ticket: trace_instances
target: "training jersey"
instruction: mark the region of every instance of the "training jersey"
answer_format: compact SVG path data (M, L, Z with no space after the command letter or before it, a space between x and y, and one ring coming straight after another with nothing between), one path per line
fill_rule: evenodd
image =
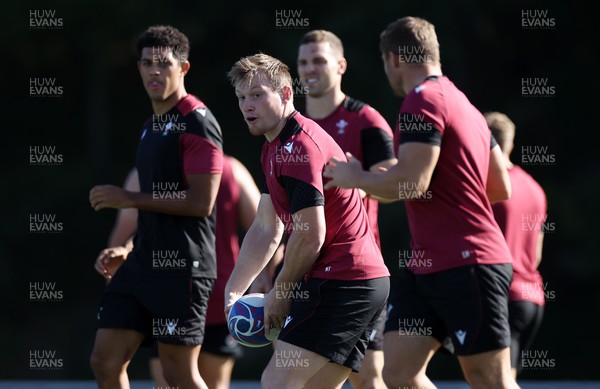
M190 94L181 99L167 114L153 115L145 124L138 147L136 160L141 192L151 194L154 201L175 200L185 200L187 185L185 174L221 174L223 156L221 130L215 118L203 102ZM139 271L150 275L216 278L215 228L216 206L211 215L206 217L184 216L142 210L138 212L138 226L133 249L127 261Z
M325 179L322 174L327 163L333 157L345 160L344 153L334 140L319 125L297 112L293 112L277 138L270 142L266 141L262 149L261 162L266 181L266 187L262 191L269 194L277 215L284 224L286 232L291 236L295 233L307 233L308 227L297 212L305 208L315 206L324 206L326 229L325 240L318 257L304 278L317 278L347 280L364 280L390 276L369 226L368 218L357 189L332 188L325 191L324 186L329 179Z
M382 161L394 158L393 141L393 133L389 125L379 112L367 104L353 98L346 96L342 103L329 115L322 119L312 119L332 137L344 152L349 152L362 163L363 169L368 170L374 165ZM369 222L379 248L381 248L378 224L378 212L379 202L367 195L362 201L368 216Z
M496 144L483 116L454 84L444 76L431 76L409 92L401 106L396 133L396 143L400 145L409 142L422 142L440 146L440 154L427 191L419 198L410 198L405 201L412 241L412 248L419 256L419 261L407 261L407 268L417 274L426 274L472 264L500 264L512 262L508 247L494 218L486 190L491 146ZM412 188L410 183L399 183L399 193L421 188Z
M509 295L509 301L529 301L543 306L545 302L542 277L537 268L537 246L540 232L543 230L546 219L547 205L546 197L542 188L531 176L517 165L508 170L512 188L511 197L505 201L494 203L492 206L495 218L503 233L513 258L513 267L514 273Z

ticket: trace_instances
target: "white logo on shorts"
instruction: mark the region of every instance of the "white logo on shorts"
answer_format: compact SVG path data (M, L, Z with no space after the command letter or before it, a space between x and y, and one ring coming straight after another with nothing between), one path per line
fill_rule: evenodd
M292 317L288 315L286 318L285 322L283 326L284 329L289 323L290 322L292 321Z
M166 324L168 332L172 335L177 325L177 323L175 322L167 322Z
M467 332L463 330L457 330L455 333L456 336L461 345L465 344L464 343Z
M369 338L370 341L373 341L375 339L377 332L377 331L378 330L374 329L371 334Z

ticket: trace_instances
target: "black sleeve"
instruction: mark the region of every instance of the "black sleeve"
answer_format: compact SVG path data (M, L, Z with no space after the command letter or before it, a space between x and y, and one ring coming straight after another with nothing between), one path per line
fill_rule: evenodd
M393 143L392 137L386 132L379 128L373 127L362 130L361 135L361 140L363 156L363 169L368 170L374 165L382 161L394 158Z
M490 147L490 149L492 149L497 145L498 145L497 141L496 141L494 136L492 135L494 134L491 134Z
M410 142L414 142L425 143L430 145L441 146L442 135L441 131L431 124L426 122L415 115L406 113L402 113L399 118L400 141L399 144Z
M324 198L321 192L313 186L305 182L295 178L287 176L279 176L279 181L284 188L288 197L290 205L290 213L293 214L305 208L316 206L325 206Z

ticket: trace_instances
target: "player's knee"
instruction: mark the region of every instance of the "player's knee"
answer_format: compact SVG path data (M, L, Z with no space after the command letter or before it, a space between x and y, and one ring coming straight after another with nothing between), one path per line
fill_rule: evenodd
M263 372L261 376L261 385L262 389L279 389L286 386L284 382L280 382L279 378L271 368L268 366Z
M163 377L169 386L173 386L174 387L179 384L179 375L177 369L172 366L164 366L163 364Z
M371 377L366 377L359 379L355 388L353 389L380 389L383 387L378 377L374 377L370 376Z
M123 364L113 358L109 358L97 352L93 352L90 358L90 365L96 377L99 378L115 377L119 375L123 368Z
M491 372L484 369L476 368L471 368L465 371L465 376L472 389L505 389L512 388L510 374L508 375L500 371Z
M391 388L398 387L408 386L408 387L412 386L413 382L415 381L415 377L413 374L409 374L405 371L400 370L396 370L389 367L387 368L384 366L382 373L383 380L386 385Z

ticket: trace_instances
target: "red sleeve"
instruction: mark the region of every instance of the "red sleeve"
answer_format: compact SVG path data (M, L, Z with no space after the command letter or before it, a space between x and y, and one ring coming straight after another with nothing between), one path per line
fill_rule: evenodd
M184 174L221 174L223 163L223 151L207 139L201 136L193 134L183 134L179 137L183 169Z
M429 83L416 87L405 100L401 108L400 114L411 114L416 116L419 121L423 121L432 125L443 134L445 127L445 112L443 111L445 108L441 92L430 83Z
M280 158L282 162L280 176L285 176L297 179L306 183L314 187L322 194L324 193L323 185L323 179L322 175L324 166L324 159L316 145L310 140L303 142L296 140L297 141L287 143L283 146Z
M371 106L366 106L361 113L362 119L363 121L361 125L362 129L373 128L377 128L381 130L392 138L394 135L392 130L390 126L380 113Z

